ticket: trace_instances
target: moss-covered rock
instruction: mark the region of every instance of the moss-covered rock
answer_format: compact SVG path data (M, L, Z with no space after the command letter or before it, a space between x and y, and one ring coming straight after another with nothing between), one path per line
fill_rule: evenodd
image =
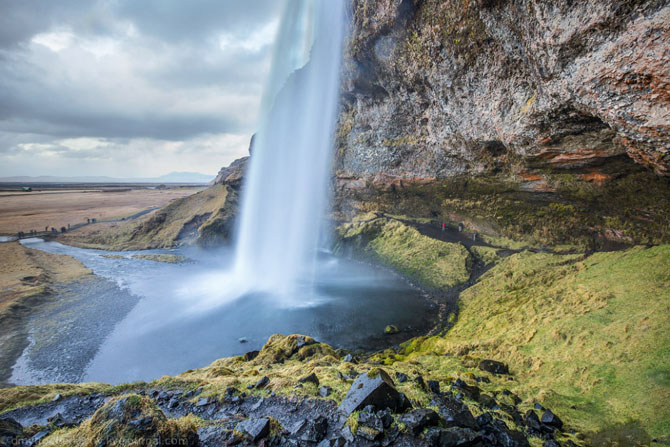
M465 283L469 279L472 259L466 248L459 244L440 241L423 235L413 228L398 221L381 218L374 218L371 220L359 219L338 229L341 240L337 250L343 252L347 246L353 246L359 253L396 270L419 281L424 286L436 289L442 289L456 286Z

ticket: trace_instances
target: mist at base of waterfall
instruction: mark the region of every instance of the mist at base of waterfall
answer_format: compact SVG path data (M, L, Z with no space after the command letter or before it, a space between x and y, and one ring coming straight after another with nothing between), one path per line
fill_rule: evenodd
M62 296L56 296L48 311L37 312L29 324L31 343L18 361L11 382L18 384L97 381L115 384L140 380L153 380L165 375L175 375L187 370L206 366L216 359L240 354L261 348L271 335L301 333L337 347L370 350L382 349L427 331L434 324L435 306L421 291L412 287L400 277L384 269L322 253L317 257L315 281L305 281L305 286L296 288L296 300L287 300L281 295L255 291L247 286L248 280L224 273L233 261L232 252L185 249L169 251L187 256L189 262L176 265L131 258L136 252L112 252L84 249L33 239L21 242L28 247L76 257L96 274L96 278L76 284L62 290ZM384 335L384 327L390 324L398 326L403 332L392 336ZM41 329L59 324L58 336ZM103 256L109 254L120 255L120 259ZM142 253L167 252L153 249Z

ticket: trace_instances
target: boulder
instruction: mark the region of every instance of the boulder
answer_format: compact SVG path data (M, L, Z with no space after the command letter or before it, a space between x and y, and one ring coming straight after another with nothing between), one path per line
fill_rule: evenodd
M327 386L323 386L319 388L318 392L319 396L324 398L329 396L332 392L332 388L331 388Z
M317 386L319 386L320 382L318 378L315 373L312 373L300 379L299 380L300 383L304 383L308 382L312 383Z
M437 425L440 419L438 414L432 409L423 408L412 411L400 417L398 422L402 423L412 432L416 435L423 431L424 428Z
M509 374L508 366L501 362L493 360L481 360L478 365L479 369L490 373L495 375L502 374Z
M438 381L433 380L429 380L428 382L427 380L427 385L430 392L436 394L440 394L440 385Z
M546 425L559 429L561 429L564 423L550 410L547 409L542 415L541 422Z
M348 415L369 405L371 405L378 409L390 408L393 411L402 411L409 407L409 403L405 397L395 389L393 381L385 371L381 369L374 369L358 376L350 388L346 396L339 407L342 412Z
M247 362L255 359L258 355L260 351L256 350L254 350L246 353L242 356L244 361Z
M257 383L253 386L257 389L262 389L266 387L270 382L269 378L266 376L256 382Z
M479 425L466 405L460 401L452 397L448 397L437 402L439 416L443 417L446 427L463 427L478 430Z
M250 418L237 424L235 430L249 437L253 441L255 442L265 437L269 434L270 430L270 422L268 418Z

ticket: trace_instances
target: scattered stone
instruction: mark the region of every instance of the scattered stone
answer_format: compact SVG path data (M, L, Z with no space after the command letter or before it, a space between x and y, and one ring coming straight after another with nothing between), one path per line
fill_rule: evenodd
M429 391L435 394L440 394L440 385L438 381L432 380L430 380L426 382L428 383L427 384Z
M445 447L468 446L473 445L481 439L481 435L471 429L458 427L453 427L449 428L430 428L424 437L431 447Z
M323 386L319 388L318 392L319 396L324 398L329 396L332 392L332 388L327 386Z
M299 380L300 383L304 383L308 382L312 383L318 387L320 383L318 378L315 373L311 373L311 374L307 376L300 379Z
M476 421L480 428L482 428L488 425L492 422L493 418L491 414L487 412L483 413L476 417Z
M169 410L170 409L174 409L178 407L180 403L179 398L177 397L173 397L169 402L167 406Z
M393 411L400 412L408 408L408 402L395 388L392 380L384 370L380 369L375 369L359 376L354 382L350 388L345 398L339 407L341 411L348 415L369 405L382 409L389 407Z
M250 351L246 353L242 356L244 361L247 362L254 360L258 355L261 352L257 350L253 350L255 351Z
M463 392L467 396L471 399L477 401L479 400L480 393L481 391L478 387L474 386L467 385L465 382L460 379L455 379L454 386Z
M439 415L443 418L447 427L464 427L474 429L478 429L479 425L466 405L460 401L452 397L448 397L437 402L438 410Z
M420 433L425 427L438 425L439 419L439 415L433 410L424 408L422 409L418 409L404 415L399 418L399 422L403 424L416 435Z
M501 362L493 360L481 360L478 365L479 369L490 373L495 375L502 374L509 374L508 366Z
M489 409L494 409L498 408L498 404L497 403L493 397L487 394L480 394L478 401L480 404Z
M564 423L550 410L547 409L543 414L541 418L541 422L546 425L557 428L557 429L561 429Z
M403 383L407 382L408 378L409 377L405 374L400 372L396 372L396 379L397 379L399 383Z
M544 408L541 404L537 403L534 404L534 408L535 410L539 410L543 411L544 409Z
M328 429L328 420L323 416L318 416L315 420L309 420L305 419L297 423L290 431L293 436L299 440L302 441L317 443L321 441L326 436Z
M202 397L200 398L199 398L196 404L197 407L203 407L211 404L212 403L212 399L209 397Z
M246 435L254 442L255 442L265 437L269 434L270 430L270 422L268 418L251 418L237 424L235 430Z
M339 436L331 439L324 439L316 446L319 447L344 447L347 442L347 440L343 437Z
M525 424L531 429L535 431L540 431L541 427L540 421L536 413L532 410L528 410L525 414L524 419Z
M376 414L378 418L382 421L382 425L385 429L390 427L393 423L393 417L392 413L390 409L386 408L386 409L378 411Z
M52 400L52 402L56 402L60 400L62 398L61 394L56 394Z
M427 388L426 384L422 376L421 375L417 375L414 380L414 381L422 390L426 390Z
M354 363L354 359L352 355L351 354L347 354L343 359L344 362Z
M546 440L543 444L543 447L561 447L559 443L553 439L548 439L550 440Z
M394 325L387 325L384 330L385 334L390 335L395 334L399 332L399 329Z
M253 386L257 389L262 389L266 387L270 382L270 379L266 376L256 382L257 383Z
M369 428L368 435L371 435L374 430L375 433L373 440L380 434L384 431L383 421L379 418L375 412L375 408L371 405L369 405L362 411L358 415L357 421L359 430L364 427Z

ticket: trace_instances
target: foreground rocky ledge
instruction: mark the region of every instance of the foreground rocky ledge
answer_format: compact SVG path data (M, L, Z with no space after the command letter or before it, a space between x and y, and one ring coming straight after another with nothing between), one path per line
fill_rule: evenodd
M0 417L0 445L84 446L147 445L218 446L222 445L331 446L527 446L539 443L544 446L577 445L568 438L575 438L554 413L538 404L523 403L519 397L506 390L490 395L474 384L490 383L493 377L514 380L504 364L493 361L480 362L481 377L471 375L470 384L461 379L427 380L409 370L405 373L395 370L393 379L386 371L365 360L358 361L350 354L339 352L306 336L294 335L286 337L275 334L262 349L238 358L220 360L202 370L188 372L177 378L165 378L151 384L139 384L93 392L90 388L73 386L65 396L48 387L23 387L2 393L44 398L37 404L20 404ZM274 369L297 368L300 364L305 375L288 382L280 375L271 374ZM317 363L350 370L332 379L330 371L322 369L315 373ZM221 364L237 365L235 372ZM268 373L263 376L251 375L252 371Z

